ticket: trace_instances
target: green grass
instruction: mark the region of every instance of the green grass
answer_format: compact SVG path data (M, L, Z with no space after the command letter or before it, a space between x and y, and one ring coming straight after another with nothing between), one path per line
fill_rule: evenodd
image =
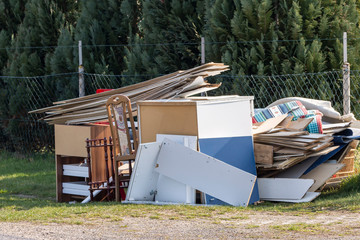
M346 181L339 190L334 190L324 193L313 202L300 204L280 203L267 202L246 208L226 206L186 206L182 205L168 206L138 205L121 204L114 202L98 202L86 204L78 204L56 203L55 198L55 171L54 156L50 154L46 155L34 156L27 158L20 158L8 153L0 152L0 221L24 221L78 224L89 224L99 221L118 222L127 217L172 220L205 219L217 222L226 221L241 221L248 218L253 211L288 212L292 214L315 214L327 211L360 211L360 175L353 177ZM314 228L314 226L297 226L297 228ZM284 226L287 228L295 226Z

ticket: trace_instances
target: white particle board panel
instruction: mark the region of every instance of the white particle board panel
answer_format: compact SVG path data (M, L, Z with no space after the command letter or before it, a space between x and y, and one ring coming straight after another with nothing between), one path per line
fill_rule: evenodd
M300 178L304 173L319 157L319 156L315 157L311 157L281 172L274 177L278 178Z
M235 206L247 206L257 177L216 159L176 143L168 139L165 139L162 144L159 154L157 164L155 171L177 181L191 186L192 187L217 198L225 202Z
M160 202L183 203L191 204L195 204L196 198L196 190L185 184L179 182L160 174L157 185L157 191L155 201ZM161 144L165 138L169 139L180 144L190 148L197 151L197 136L180 135L158 134L156 136L156 141Z
M303 179L314 179L315 181L314 185L308 190L311 192L313 192L317 190L329 179L346 165L342 164L339 164L323 163L322 164L318 166L306 174L301 177Z
M156 142L152 143L140 144L137 153L134 167L126 197L126 201L154 201L156 193L157 185L159 174L156 172L154 170L156 164L157 158L161 144Z
M235 100L237 101L215 102L197 102L197 109L198 133L199 139L204 138L214 138L231 137L248 136L252 136L251 108L250 100Z
M90 176L88 175L88 168L86 165L72 164L64 164L63 167L63 175L66 176L86 177Z
M318 192L307 192L304 196L304 197L298 200L288 199L261 199L267 201L282 202L299 203L310 202L320 195L322 193Z
M266 199L290 199L297 200L302 198L313 184L315 180L309 179L301 179L279 178L258 178L259 194L261 200Z
M64 182L63 184L62 182L63 191L62 189L63 194L70 194L82 196L87 196L90 194L89 187L86 182Z
M156 142L161 143L166 138L177 143L181 144L194 150L197 150L197 136L181 135L162 134L157 134L156 137Z

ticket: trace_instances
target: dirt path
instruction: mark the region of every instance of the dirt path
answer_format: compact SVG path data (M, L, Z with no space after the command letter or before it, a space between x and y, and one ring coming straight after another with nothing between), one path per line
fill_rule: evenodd
M4 222L0 223L0 239L10 240L25 239L360 239L360 213L341 212L337 211L333 212L300 215L296 215L288 213L279 213L248 211L240 216L232 215L225 215L220 218L212 219L205 219L197 218L182 220L172 219L157 219L138 217L125 217L120 221L114 222L104 221L90 222L80 225L72 225L51 223L47 224L31 223L24 222L16 223L12 223Z

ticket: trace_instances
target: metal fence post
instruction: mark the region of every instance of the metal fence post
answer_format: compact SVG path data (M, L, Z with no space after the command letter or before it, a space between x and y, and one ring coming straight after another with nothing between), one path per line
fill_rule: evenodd
M201 64L205 64L205 38L203 37L201 37ZM202 91L201 96L205 96L205 93L203 92Z
M84 74L84 70L82 58L82 41L80 40L78 44L79 62L78 73L79 71L79 97L85 96L85 89Z
M343 34L343 54L344 60L343 69L343 115L348 114L351 112L350 91L350 65L347 61L347 34L345 31Z

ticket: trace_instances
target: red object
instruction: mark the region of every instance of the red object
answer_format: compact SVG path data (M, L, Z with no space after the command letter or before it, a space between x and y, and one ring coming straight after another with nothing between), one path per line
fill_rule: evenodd
M96 94L108 91L112 90L114 89L97 89L96 92Z

